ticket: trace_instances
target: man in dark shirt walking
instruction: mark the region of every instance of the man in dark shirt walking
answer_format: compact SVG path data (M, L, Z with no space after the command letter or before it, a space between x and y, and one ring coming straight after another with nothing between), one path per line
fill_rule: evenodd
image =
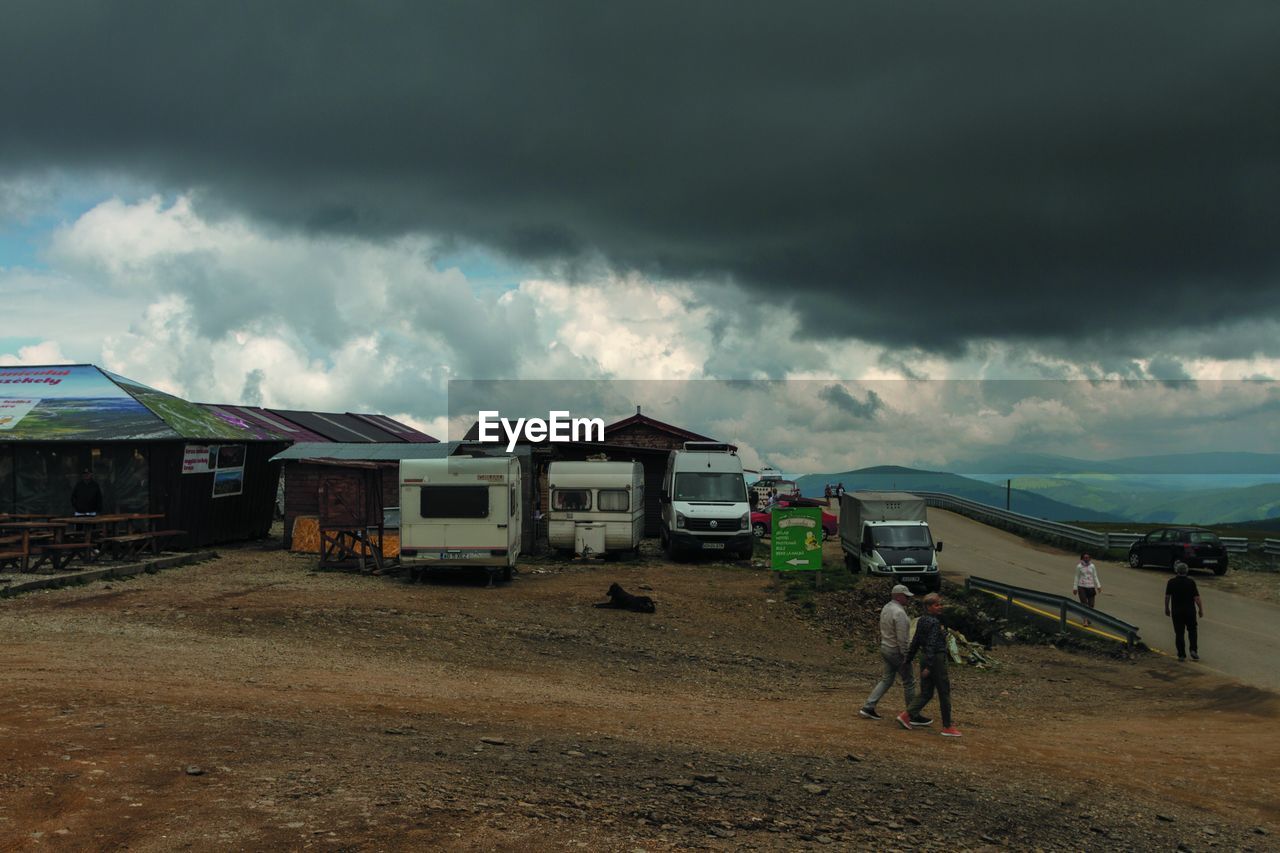
M1203 619L1203 607L1196 583L1188 575L1188 566L1179 561L1176 565L1176 576L1167 582L1165 597L1165 616L1171 616L1175 633L1175 642L1178 659L1183 662L1186 658L1186 645L1184 641L1184 631L1189 642L1191 659L1199 660L1197 641L1197 616Z
M943 608L943 599L936 593L930 593L921 599L927 611L918 621L915 635L908 652L906 666L909 666L917 651L921 651L921 690L908 709L897 716L897 720L902 727L910 729L917 725L927 725L922 716L923 709L937 691L943 726L941 734L948 737L958 737L962 735L953 725L951 709L946 632L940 620Z

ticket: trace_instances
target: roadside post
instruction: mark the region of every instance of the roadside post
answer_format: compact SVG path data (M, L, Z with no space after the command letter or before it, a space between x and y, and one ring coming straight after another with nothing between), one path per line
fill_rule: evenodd
M771 515L771 568L777 572L814 571L816 584L821 582L822 557L822 542L821 509L816 507L793 507L787 508L775 507Z

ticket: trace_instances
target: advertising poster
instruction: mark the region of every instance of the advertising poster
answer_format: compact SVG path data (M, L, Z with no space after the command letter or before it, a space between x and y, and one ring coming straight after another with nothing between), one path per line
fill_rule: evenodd
M206 445L185 445L182 467L182 474L193 474L208 473L213 469L212 461L213 457L212 448Z

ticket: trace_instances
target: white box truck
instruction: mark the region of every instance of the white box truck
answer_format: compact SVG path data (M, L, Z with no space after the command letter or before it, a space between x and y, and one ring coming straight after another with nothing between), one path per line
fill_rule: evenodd
M682 450L671 450L663 480L661 530L662 543L668 557L674 560L692 553L724 553L736 559L750 558L754 547L754 537L750 528L750 505L741 461L732 445L707 442L685 442Z
M839 526L841 544L847 567L853 572L865 571L874 576L888 577L915 590L939 591L941 581L937 558L943 543L934 543L928 523L926 501L921 497L903 492L854 491L845 493L841 499Z
M548 466L549 499L548 530L550 547L565 550L572 549L576 554L634 552L638 550L644 527L644 473L640 462L608 461L556 461Z
M410 581L416 581L425 570L435 568L487 568L491 584L497 575L510 581L521 544L521 467L517 457L451 457L443 459L402 460L399 471L401 522L400 563L410 570Z

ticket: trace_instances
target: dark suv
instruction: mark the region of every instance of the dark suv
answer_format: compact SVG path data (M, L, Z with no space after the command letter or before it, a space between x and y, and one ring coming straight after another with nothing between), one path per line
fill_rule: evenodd
M1217 535L1210 530L1196 527L1173 527L1153 531L1137 541L1131 546L1128 559L1130 566L1135 568L1145 565L1154 565L1173 569L1179 563L1184 563L1189 567L1211 569L1217 575L1224 575L1228 567L1228 556L1225 548Z

